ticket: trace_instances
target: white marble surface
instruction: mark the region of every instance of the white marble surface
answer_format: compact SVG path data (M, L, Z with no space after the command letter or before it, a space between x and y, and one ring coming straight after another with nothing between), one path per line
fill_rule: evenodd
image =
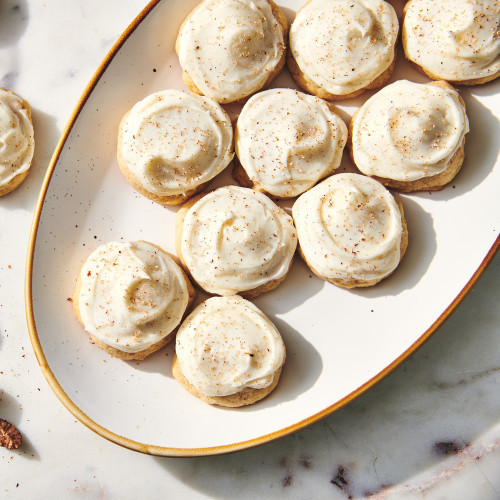
M436 334L414 355L385 380L345 408L309 428L271 444L224 456L187 459L169 459L142 455L117 446L96 435L72 417L53 394L41 373L30 345L24 312L24 267L29 230L39 188L56 142L80 94L108 49L145 3L137 0L49 0L0 0L0 86L14 90L31 102L38 146L32 171L20 189L0 200L0 417L17 425L25 437L22 447L12 452L0 447L0 498L208 498L283 498L417 498L500 499L500 324L499 293L500 259L494 260L472 292Z

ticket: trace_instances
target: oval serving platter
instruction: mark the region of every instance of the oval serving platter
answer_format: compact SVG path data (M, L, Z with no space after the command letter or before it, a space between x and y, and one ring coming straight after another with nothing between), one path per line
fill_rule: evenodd
M42 188L34 218L28 253L26 280L26 308L31 341L39 363L52 389L69 411L91 429L111 441L134 450L163 456L188 456L218 454L262 444L301 429L340 408L378 382L420 346L433 333L467 293L498 249L500 167L498 159L500 128L500 82L461 90L469 115L471 131L466 138L466 162L456 179L442 191L401 196L409 227L410 245L401 265L392 276L372 288L347 291L316 278L298 257L283 285L254 301L280 329L287 347L287 359L278 388L262 402L235 410L210 407L185 391L171 376L172 345L166 347L142 362L126 362L112 358L92 344L75 317L70 300L81 263L98 244L113 240L149 240L174 253L173 227L176 208L164 208L136 194L119 171L116 159L116 134L121 117L136 102L157 89L184 88L174 44L179 25L198 0L151 1L119 39L97 71L80 100L58 144ZM392 81L403 78L423 82L427 79L411 69L400 52ZM346 120L371 93L338 104ZM273 87L296 87L285 69L273 83ZM302 1L281 2L290 21ZM228 172L216 180L211 187L232 182ZM339 172L352 169L347 153Z

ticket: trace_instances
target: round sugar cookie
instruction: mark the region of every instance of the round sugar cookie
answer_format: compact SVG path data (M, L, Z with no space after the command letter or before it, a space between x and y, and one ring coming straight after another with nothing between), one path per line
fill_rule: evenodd
M0 88L0 196L8 194L19 186L29 173L34 153L35 143L30 104L22 98L9 90Z
M384 186L372 178L357 174L346 173L333 175L299 197L293 207L292 211L299 239L299 252L314 273L321 278L339 286L347 288L371 286L390 275L397 267L407 247L408 234L402 206Z
M176 49L183 72L184 83L191 91L208 96L221 103L228 103L243 99L267 86L280 71L284 65L288 32L288 24L282 10L271 0L204 0L190 13L181 26L176 43Z
M298 196L339 167L347 137L347 128L343 121L335 112L332 106L321 99L292 89L272 89L255 94L247 101L238 118L235 133L235 148L239 163L233 169L233 175L241 184L280 198L288 198Z
M132 242L110 242L100 246L87 258L79 274L73 297L73 306L77 317L94 342L103 350L115 357L127 360L141 360L174 339L175 331L195 295L194 289L183 271L169 255L156 245L142 241Z
M285 278L291 266L297 243L297 237L292 217L265 195L252 189L236 186L225 186L190 200L179 210L176 220L176 249L179 259L196 283L207 292L225 296L240 294L247 298L251 298L277 287Z
M286 356L285 346L279 332L270 320L255 305L239 296L212 297L201 304L188 316L179 329L176 339L176 354L173 361L173 375L190 393L209 404L231 407L236 407L252 404L267 396L277 385Z
M434 80L442 80L461 85L474 85L488 82L500 76L500 2L496 0L411 0L405 6L402 33L402 41L406 57L422 72Z
M309 0L298 12L290 28L287 65L296 83L302 88L319 97L331 100L335 100L354 97L367 89L379 88L387 82L393 70L395 61L395 49L399 28L396 12L390 4L382 0Z
M228 166L234 156L233 147L233 131L231 122L226 112L213 99L173 89L153 93L136 104L124 117L119 127L117 154L120 169L130 184L142 195L161 204L177 204L182 203L205 187L207 183Z
M465 137L469 127L465 106L457 91L445 82L433 82L429 84L419 84L405 80L401 80L387 86L372 96L354 115L350 123L351 149L353 161L361 172L378 180L386 186L405 192L441 189L454 178L462 165L465 155L464 151Z

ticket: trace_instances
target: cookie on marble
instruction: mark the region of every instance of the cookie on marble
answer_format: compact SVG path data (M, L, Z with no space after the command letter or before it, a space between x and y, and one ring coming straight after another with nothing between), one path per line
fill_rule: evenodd
M30 104L12 91L0 88L0 196L8 194L19 186L29 173L34 153L35 143Z

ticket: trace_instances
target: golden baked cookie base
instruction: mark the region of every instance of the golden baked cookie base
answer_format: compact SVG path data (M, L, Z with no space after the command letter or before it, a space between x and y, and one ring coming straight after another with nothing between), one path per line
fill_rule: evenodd
M184 375L181 369L180 364L176 355L174 355L172 367L172 371L175 379L190 393L206 403L213 405L217 405L227 407L238 407L252 404L263 399L273 391L277 384L282 370L281 366L275 373L272 382L268 387L260 389L246 388L240 392L226 396L207 396L201 392L191 384L189 382Z
M116 358L124 360L142 360L151 354L155 352L174 339L178 328L182 322L182 319L178 326L173 329L167 336L146 349L134 353L122 351L107 344L97 338L88 332L93 343L106 352ZM79 273L76 281L75 290L72 299L72 304L77 318L81 325L84 327L81 317L79 307L79 298L81 287L81 278ZM181 267L182 274L186 282L189 296L187 306L183 316L183 319L193 302L196 294L195 290L189 279ZM159 246L149 242L144 242L153 246L170 257L175 260L175 258L166 252Z
M122 173L131 186L140 194L153 201L163 205L175 205L183 203L192 196L202 190L207 186L210 181L208 181L182 193L170 195L160 195L152 192L146 189L141 182L128 167L121 153L122 147L123 126L130 112L130 111L125 114L119 126L118 138L117 155L118 164Z
M197 285L199 288L212 295L217 295L205 290L194 278L191 274L182 254L181 247L184 220L188 211L193 205L208 193L204 193L193 197L184 204L179 210L176 215L175 224L175 247L177 255L182 266L186 272ZM294 258L292 258L286 273L280 278L271 280L253 289L234 292L246 299L251 299L256 297L277 287L287 276L293 263Z
M437 191L443 189L445 185L452 181L461 168L465 158L465 137L461 145L449 161L445 170L436 175L425 177L412 181L403 181L380 177L375 175L369 176L378 181L385 186L403 193L408 193L416 191ZM351 159L355 165L352 141L354 121L361 108L358 108L352 117L348 129L348 138L347 145L349 149ZM427 83L444 89L454 89L447 81L440 80ZM459 94L460 103L465 107L464 101Z
M260 184L256 182L254 183L248 176L247 172L241 164L238 157L236 155L233 161L232 176L235 181L243 187L250 188L267 195L274 196L269 194Z
M299 240L298 249L300 255L314 274L320 278L333 284L344 288L367 287L372 286L391 275L397 268L397 267L389 274L380 278L372 280L362 280L353 278L345 280L330 278L325 277L312 267L310 263L309 263L300 246L300 242ZM408 234L407 223L404 214L403 207L400 201L397 197L394 197L398 206L401 215L402 229L403 229L401 238L400 249L400 255L399 261L400 263L406 251L408 244Z
M281 27L283 32L283 40L285 48L279 62L261 87L252 91L248 94L242 96L236 99L222 99L212 98L221 104L226 104L233 102L243 103L248 98L255 93L267 88L275 77L280 73L285 64L286 54L286 47L288 44L288 35L289 27L286 17L280 7L272 0L266 0L269 4L271 8L273 16ZM182 78L184 83L189 90L199 95L204 95L192 79L188 72L183 69L182 72ZM180 34L186 23L201 5L201 3L191 11L180 26L179 33ZM179 54L179 34L176 39L175 46L176 53Z
M403 193L408 193L416 191L437 191L443 189L448 183L452 181L459 171L465 158L465 151L464 149L465 139L464 139L461 146L450 160L445 170L442 172L433 176L406 182L389 179L376 176L371 176L372 178L377 180L385 186L396 190Z
M296 198L302 193L288 197L281 197L277 195L270 193L263 188L258 182L254 183L248 176L246 171L239 161L239 160L235 155L235 159L233 161L232 176L235 181L239 183L242 187L246 187L265 194L274 199L279 199L288 200ZM327 177L335 172L335 170L327 172L317 180L315 184ZM303 192L312 188L312 186Z
M18 174L12 178L9 182L2 186L0 186L0 196L6 195L11 192L15 189L22 183L29 173L31 166L32 162L31 160L30 166L27 170ZM29 121L33 126L32 118L31 107L27 101L17 94L12 91L0 87L0 89L13 95L18 98L22 101L22 108L26 110Z
M404 53L406 58L416 70L430 78L431 80L440 81L446 81L454 85L464 85L468 86L479 85L492 81L500 76L500 69L496 72L486 76L478 78L457 80L455 79L446 79L441 76L437 76L427 69L408 58L406 45L404 37L401 36ZM401 22L401 26L403 26L406 14L411 3L411 0L406 3L403 10L403 14Z
M6 195L16 189L24 180L27 176L29 172L30 168L29 170L24 171L12 178L9 182L4 185L0 187L0 196Z
M394 51L393 59L389 67L373 80L364 87L360 89L347 94L340 95L331 93L316 83L305 74L299 67L290 49L289 48L287 56L287 66L291 75L298 86L310 93L324 99L331 101L343 100L356 97L357 96L368 90L376 89L384 86L390 78L394 69L396 60L396 51Z

